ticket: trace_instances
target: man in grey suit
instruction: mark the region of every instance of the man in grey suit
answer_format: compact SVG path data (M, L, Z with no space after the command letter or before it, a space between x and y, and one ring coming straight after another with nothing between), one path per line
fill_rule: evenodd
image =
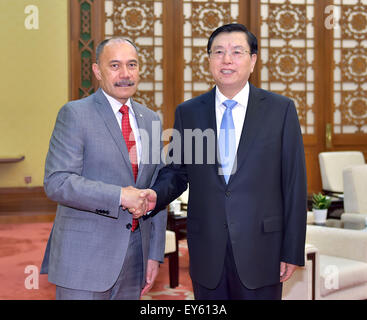
M134 101L131 97L135 94L139 80L139 67L137 47L127 39L115 38L103 41L98 47L96 53L97 63L93 65L93 71L100 84L98 91L87 98L67 103L59 112L51 139L46 161L44 185L47 196L58 203L56 216L44 257L41 273L48 273L48 280L56 285L56 299L137 299L151 288L159 270L159 264L164 258L166 219L165 211L135 219L139 213L147 210L147 202L143 199L136 199L131 187L146 188L151 185L162 165L160 159L162 144L154 144L150 141L153 127L161 128L158 115L144 106ZM134 216L125 208L135 208Z

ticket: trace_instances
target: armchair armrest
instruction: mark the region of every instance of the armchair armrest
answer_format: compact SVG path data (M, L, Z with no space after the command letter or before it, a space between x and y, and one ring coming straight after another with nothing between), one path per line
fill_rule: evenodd
M343 213L341 216L341 220L343 223L345 229L353 229L357 230L364 229L366 225L367 214L355 213Z
M313 300L318 299L319 287L319 266L318 249L311 244L306 243L305 248L305 267L298 267L290 279L284 283L283 290L282 299L287 300Z
M319 226L307 225L306 242L313 245L318 249L320 254L339 257L358 261L367 262L367 232L355 230L323 227Z

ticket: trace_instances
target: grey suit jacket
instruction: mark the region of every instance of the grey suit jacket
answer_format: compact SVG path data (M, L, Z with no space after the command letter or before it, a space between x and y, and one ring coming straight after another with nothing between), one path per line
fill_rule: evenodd
M122 210L119 204L121 188L132 185L138 188L146 188L152 185L162 164L160 158L162 145L159 140L152 143L152 130L161 128L158 115L139 103L132 101L132 105L142 139L142 155L137 179L135 183L126 145L112 109L100 88L95 94L83 99L67 103L59 112L51 139L45 167L44 187L48 197L58 203L56 216L44 257L41 273L48 273L49 281L57 285L74 289L94 291L107 291L114 284L122 268L131 232L127 227L133 216L126 210ZM157 214L140 219L140 227L142 236L144 269L145 274L147 258L163 262L164 255L166 220L166 213L163 209ZM159 139L155 133L154 138Z

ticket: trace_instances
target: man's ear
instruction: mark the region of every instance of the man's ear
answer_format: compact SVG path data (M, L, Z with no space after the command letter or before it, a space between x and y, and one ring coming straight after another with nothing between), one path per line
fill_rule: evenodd
M92 65L92 69L94 74L97 79L97 80L101 80L101 74L100 69L98 65L99 64L93 63Z
M251 74L254 70L254 69L257 59L257 54L252 54L250 58L251 58Z

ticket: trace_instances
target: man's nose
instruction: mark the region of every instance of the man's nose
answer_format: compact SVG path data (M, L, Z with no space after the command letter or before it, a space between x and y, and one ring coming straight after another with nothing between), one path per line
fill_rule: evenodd
M225 51L224 53L223 60L224 63L232 63L233 60L231 52L227 51L229 52Z
M122 66L119 73L120 78L125 78L129 77L129 71L127 67L126 66Z

